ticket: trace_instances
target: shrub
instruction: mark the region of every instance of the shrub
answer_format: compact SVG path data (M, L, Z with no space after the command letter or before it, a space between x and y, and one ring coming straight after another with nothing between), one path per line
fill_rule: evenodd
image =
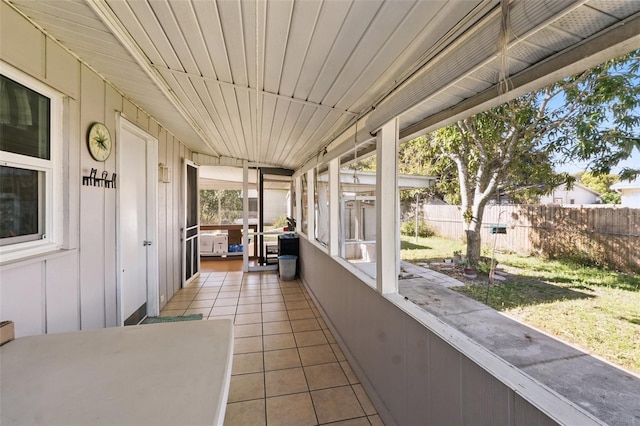
M274 219L273 224L274 228L282 228L287 227L288 223L287 221L287 217L283 215L284 216L280 216Z
M406 221L401 223L401 227L400 230L402 235L415 236L415 221L411 220L412 221ZM430 237L435 235L434 230L429 227L425 222L420 221L418 225L418 237Z

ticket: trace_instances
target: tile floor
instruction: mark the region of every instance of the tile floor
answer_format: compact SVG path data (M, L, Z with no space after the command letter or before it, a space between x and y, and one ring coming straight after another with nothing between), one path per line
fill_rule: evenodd
M279 281L277 272L247 273L232 271L228 272L203 272L199 279L177 293L164 308L160 315L179 315L202 313L204 318L231 317L235 322L235 336L233 367L225 422L225 426L246 425L301 425L337 424L344 425L383 425L382 421L307 292L299 281Z

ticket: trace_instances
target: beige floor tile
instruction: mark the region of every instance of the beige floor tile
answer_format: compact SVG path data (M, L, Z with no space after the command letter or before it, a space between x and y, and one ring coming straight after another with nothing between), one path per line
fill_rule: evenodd
M184 315L202 314L204 318L208 317L211 310L211 308L195 308L191 309L192 308L185 310Z
M335 354L338 361L345 361L346 359L344 354L341 349L337 343L332 343L331 346Z
M209 293L218 293L220 289L220 286L211 286L207 287L202 287L198 293L198 294Z
M164 309L169 310L177 310L181 309L186 310L191 302L189 301L177 301L175 302L171 301L165 305Z
M241 284L239 283L228 283L229 282L225 281L221 289L221 292L238 291L238 293L241 289Z
M192 301L188 308L188 309L199 308L209 308L213 307L214 301L215 300L195 300L193 301Z
M281 321L285 321L289 320L289 317L286 311L278 311L274 312L263 312L263 322L265 323L270 322Z
M266 296L272 296L279 295L281 294L281 290L278 288L274 288L270 289L269 288L265 289L262 289L261 292L263 297Z
M327 364L313 365L304 367L305 374L307 378L309 389L314 390L340 386L348 385L348 381L339 363L329 363Z
M159 317L160 315L161 317L170 316L180 316L184 314L185 310L186 309L179 309L175 310L167 309L163 309L160 313Z
M237 306L222 306L218 307L214 306L211 310L211 311L209 315L214 316L218 316L235 315L236 307Z
M181 294L197 294L200 288L198 287L187 287L179 290L176 294L176 295Z
M298 301L285 301L286 306L287 310L306 309L310 308L310 307L309 303L305 300L300 300Z
M265 399L259 399L255 400L232 403L229 403L226 408L226 412L224 422L224 426L266 426L265 403L266 403Z
M238 314L236 315L235 324L245 324L258 323L262 322L262 314L260 313L251 313L249 314Z
M320 330L321 328L319 322L314 318L309 318L307 319L295 320L291 321L291 325L294 332L310 331L315 330Z
M368 419L371 425L372 426L384 426L384 424L382 420L379 416L380 415L376 415L372 416L369 416Z
M340 364L350 384L355 384L359 383L359 380L350 365L347 361L341 361Z
M330 331L328 330L323 330L326 338L329 343L336 343L336 341L334 337Z
M328 345L311 346L305 347L299 347L298 349L300 356L301 361L303 366L318 365L316 364L334 363L336 362L336 358L330 346Z
M218 294L218 298L231 298L238 299L239 297L240 292L239 290L233 291L225 291L222 288Z
M275 302L277 303L263 303L262 306L263 312L286 311L286 306L284 303L280 302Z
M303 293L296 293L294 294L285 294L283 295L284 301L288 303L295 302L303 302L308 303ZM304 306L307 307L311 307L309 306ZM284 288L283 291L285 291Z
M267 398L266 402L267 410L267 422L269 426L309 426L317 424L316 416L310 394L304 393Z
M265 370L268 371L292 368L301 367L301 363L297 348L287 349L268 351L264 352L264 362Z
M270 397L309 391L308 389L304 373L302 368L293 368L288 369L269 371L265 372L266 397Z
M296 346L294 337L292 333L285 334L281 334L269 335L263 336L264 344L264 350L267 351L282 349L295 348Z
M202 284L202 288L203 288L209 287L218 289L222 286L222 282L223 281L214 279L214 280L208 279L210 280L208 280Z
M370 400L366 392L361 384L356 384L351 386L358 399L364 411L368 416L378 414L376 409Z
M279 284L281 288L301 288L301 284L296 281L281 281L280 279Z
M328 329L328 327L326 323L323 318L317 318L317 320L319 323L322 329Z
M190 292L188 293L180 293L176 294L171 298L170 302L174 302L191 301L193 300L196 294L197 293Z
M236 375L231 377L229 392L228 402L235 402L256 399L265 397L264 388L264 373L251 373L253 374Z
M261 297L257 296L244 296L242 292L241 293L238 302L239 305L242 305L257 304L261 303Z
M292 320L315 318L315 314L314 316L312 309L299 309L297 310L292 310L288 311L289 319Z
M262 303L284 303L284 300L282 296L280 295L270 295L268 296L262 296Z
M319 423L326 423L340 421L364 416L364 413L353 391L350 386L341 387L321 390L311 392L313 402L318 418Z
M254 336L255 337L250 337L234 338L234 354L248 353L255 352L259 352L263 350L262 337Z
M313 307L312 308L312 312L313 312L315 317L317 318L321 318L322 316L318 309Z
M260 287L264 290L265 289L280 289L280 285L277 283L265 283Z
M276 322L269 322L263 324L263 334L266 335L279 334L292 333L292 329L289 321L278 321Z
M213 292L206 292L202 293L199 293L194 295L194 300L198 301L199 300L213 300L217 297L217 293Z
M253 353L242 353L233 355L232 372L233 375L253 373L260 372L264 371L263 360L263 356L262 352L257 352Z
M261 293L259 289L242 289L239 294L239 297L243 298L244 297L261 297Z
M224 299L217 298L214 303L213 307L230 306L237 306L238 302L237 299L230 298L230 299Z
M260 313L262 310L262 305L260 304L250 304L248 305L239 305L238 304L236 313L240 314L253 313Z
M286 296L287 295L303 295L302 291L299 287L297 288L290 288L284 287L286 288L281 288L281 293Z
M233 322L235 318L235 315L229 315L211 316L211 315L207 318L205 319L209 320L214 320L227 319ZM203 316L203 321L205 318Z
M234 337L238 338L241 337L262 336L262 324L258 323L256 324L234 325Z
M370 423L367 417L360 417L358 418L341 421L329 423L326 425L335 426L370 426ZM226 421L225 424L226 426Z
M314 330L312 331L295 332L294 334L297 346L300 347L328 344L328 342L324 334L321 330Z

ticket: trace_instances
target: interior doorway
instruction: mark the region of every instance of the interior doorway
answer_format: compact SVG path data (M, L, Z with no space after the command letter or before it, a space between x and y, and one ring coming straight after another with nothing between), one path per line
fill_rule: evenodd
M119 117L118 172L117 194L118 202L117 228L118 244L118 293L117 300L119 325L135 325L147 316L157 316L159 312L159 302L158 297L159 287L157 270L158 258L157 231L157 175L158 147L157 139L124 118Z

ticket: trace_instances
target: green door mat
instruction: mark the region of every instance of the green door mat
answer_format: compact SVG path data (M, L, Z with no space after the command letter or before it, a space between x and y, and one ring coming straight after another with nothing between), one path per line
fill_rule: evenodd
M202 320L204 314L198 313L199 314L194 314L179 316L170 316L148 317L140 323L142 324L150 324L172 322Z

